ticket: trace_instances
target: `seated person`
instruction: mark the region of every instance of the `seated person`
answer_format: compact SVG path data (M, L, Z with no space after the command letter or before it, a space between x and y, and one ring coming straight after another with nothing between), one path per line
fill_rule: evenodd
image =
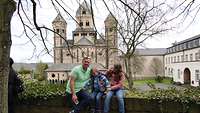
M117 99L118 99L119 113L125 113L124 103L124 99L123 99L124 97L123 82L125 79L125 75L123 71L122 72L122 68L121 64L115 64L114 67L107 71L106 75L110 82L110 86L112 87L108 88L108 94L107 92L106 97L104 103L104 112L102 113L109 113L110 107L110 101L112 96L115 95L116 95Z
M105 91L110 87L109 82L104 74L100 72L95 68L93 68L91 74L91 78L86 84L84 88L85 89L89 89L90 87L91 91L91 96L94 102L95 102L95 106L91 111L95 113L99 113L101 111L100 108L100 100L102 96L103 94L104 96Z

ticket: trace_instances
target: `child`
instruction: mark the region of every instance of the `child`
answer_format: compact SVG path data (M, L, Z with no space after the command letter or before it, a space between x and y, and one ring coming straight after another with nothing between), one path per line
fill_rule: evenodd
M86 83L85 88L85 89L89 89L87 88L91 87L91 96L95 103L95 109L92 110L93 112L98 113L101 111L100 108L100 100L102 96L103 94L104 96L104 94L107 89L108 88L110 87L109 82L104 74L100 72L95 68L93 68L91 74L91 79Z

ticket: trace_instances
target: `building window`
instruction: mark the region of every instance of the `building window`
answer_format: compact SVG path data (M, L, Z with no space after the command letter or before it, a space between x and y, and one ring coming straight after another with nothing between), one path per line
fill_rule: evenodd
M174 56L174 64L176 61L176 56Z
M173 63L173 57L171 57L171 63Z
M188 55L185 55L185 61L188 61Z
M86 12L84 9L82 12L83 15L87 13Z
M113 28L111 28L110 27L109 32L112 32L113 30Z
M178 79L180 79L180 69L178 69Z
M198 60L199 56L199 53L195 53L195 60Z
M200 49L198 52L198 61L200 58Z
M171 68L171 74L173 77L173 68Z
M81 36L87 36L87 33L81 33Z
M189 48L193 48L193 41L190 41L189 44Z
M181 60L183 63L184 59L184 55L181 55Z
M193 61L193 54L190 54L190 61Z
M83 26L83 22L80 22L79 26L80 24L81 28Z
M181 57L177 56L177 62L180 62L180 58Z
M181 44L181 50L184 50L184 44L185 43Z
M91 52L91 58L95 57L94 56L94 52Z
M200 79L200 71L199 70L195 70L196 81L199 81Z
M86 56L85 55L84 51L83 53L82 51L82 57Z
M64 33L64 29L62 29L62 33Z
M89 26L89 22L86 22L86 26Z
M56 77L55 76L55 74L52 74L52 78Z
M59 33L59 29L56 29L56 32Z
M198 46L199 46L199 39L196 39L195 42L195 47Z
M95 36L95 33L89 33L89 36Z
M79 36L79 34L78 33L74 33L74 36Z
M185 45L185 49L188 49L188 42L186 42Z

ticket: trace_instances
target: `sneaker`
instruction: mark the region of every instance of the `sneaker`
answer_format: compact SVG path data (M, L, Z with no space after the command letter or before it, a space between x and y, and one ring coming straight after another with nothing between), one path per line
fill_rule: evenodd
M76 111L72 110L68 113L76 113L74 112Z

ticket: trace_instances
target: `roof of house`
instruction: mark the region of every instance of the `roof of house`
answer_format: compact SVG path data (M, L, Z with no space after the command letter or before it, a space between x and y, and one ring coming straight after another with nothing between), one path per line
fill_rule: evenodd
M22 68L26 69L27 70L35 70L36 69L36 65L39 63L15 63L14 62L13 67L16 71L18 71ZM49 65L47 66L50 66L54 64L52 63L44 63Z
M166 54L167 50L166 48L149 48L145 49L136 49L136 51L139 55L148 56L161 55L162 55Z
M62 71L71 71L72 68L78 65L82 65L79 63L71 63L63 64L65 63L62 63L58 64L54 64L49 67L46 71L46 72L59 71L59 72ZM100 64L94 63L90 65L93 67L96 67L97 69L102 71L107 69L105 68Z
M81 12L83 8L86 12L87 12L91 14L90 5L85 1L83 1L82 4L81 4L76 12L76 16L80 16L82 12Z
M189 40L193 40L199 38L200 38L200 34L197 35L192 37L181 41L179 42L173 43L173 46L186 42L191 41Z
M58 13L58 14L55 19L54 19L52 23L57 22L62 22L66 23L66 22L63 17L62 17L60 13Z

